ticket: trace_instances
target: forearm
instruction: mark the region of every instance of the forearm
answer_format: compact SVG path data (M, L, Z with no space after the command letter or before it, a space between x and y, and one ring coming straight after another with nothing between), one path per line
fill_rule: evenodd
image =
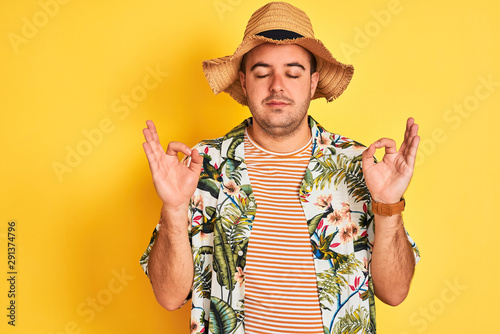
M405 232L401 215L397 214L392 216L385 216L375 215L375 237L372 254L371 268L371 272L376 296L381 300L386 303L394 306L400 304L407 296L414 271L415 261L413 251Z
M193 261L187 228L187 210L184 210L184 214L180 213L172 213L162 208L162 222L157 237L150 254L148 272L157 301L168 310L174 310L180 307L190 292L193 280Z

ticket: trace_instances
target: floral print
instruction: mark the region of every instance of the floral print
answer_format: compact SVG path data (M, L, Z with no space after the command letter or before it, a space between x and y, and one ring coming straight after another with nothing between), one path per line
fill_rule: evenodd
M371 211L370 196L365 184L361 168L362 145L350 139L328 132L309 117L309 123L313 139L312 155L300 188L300 198L307 221L310 236L324 329L324 333L375 333L375 307L373 286L370 273L371 252L374 238L373 215ZM257 207L250 183L244 159L244 130L253 123L251 117L220 139L202 141L196 148L203 157L203 170L189 209L189 235L192 247L194 270L194 279L191 297L192 333L244 334L244 273L246 261L246 252ZM144 271L148 274L148 261L151 248L155 241L160 225L157 225L146 251L140 261ZM416 245L408 235L418 261L419 255Z
M238 282L240 287L242 287L243 284L245 279L245 276L241 267L237 267L237 273L236 271L234 279Z
M318 196L317 200L315 204L317 206L321 208L325 208L329 206L332 200L332 194L327 194L329 195L322 195Z
M233 196L238 194L240 190L240 188L236 183L234 180L229 180L223 184L224 192L230 196Z

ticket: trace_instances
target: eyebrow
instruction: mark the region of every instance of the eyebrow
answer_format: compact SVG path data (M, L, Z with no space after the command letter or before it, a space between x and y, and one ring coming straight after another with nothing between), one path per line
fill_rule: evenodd
M252 66L250 70L251 71L258 67L263 67L267 68L272 66L268 64L262 62L258 62ZM291 62L293 63L289 63L285 64L285 66L290 67L298 67L305 71L305 67L299 63L297 62Z

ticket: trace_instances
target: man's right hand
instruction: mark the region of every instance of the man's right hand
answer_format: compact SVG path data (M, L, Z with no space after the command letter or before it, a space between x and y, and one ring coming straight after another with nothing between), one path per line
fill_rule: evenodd
M163 203L162 214L162 226L159 230L158 236L150 252L148 263L148 272L156 298L160 304L168 310L174 310L180 307L188 295L192 285L194 269L190 243L188 236L188 209L191 197L195 191L201 171L203 159L196 150L192 150L185 144L178 142L170 142L165 153L160 143L156 129L152 121L147 121L147 128L143 130L146 141L143 145L149 164L156 190ZM181 162L178 158L177 153L182 153L192 158Z
M159 141L159 137L153 122L149 120L146 122L147 128L143 132L146 142L142 144L149 163L154 185L159 196L163 203L163 210L169 212L182 213L186 214L190 199L195 191L201 171L203 159L196 150L192 150L186 145L180 142L169 142L166 153ZM191 157L183 162L179 161L178 154L179 152Z

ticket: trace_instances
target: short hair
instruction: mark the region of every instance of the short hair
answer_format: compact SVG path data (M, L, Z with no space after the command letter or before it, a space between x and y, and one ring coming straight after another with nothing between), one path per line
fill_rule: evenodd
M315 71L316 73L316 68L317 64L315 56L308 50L304 48L304 49L307 53L309 57L310 67L310 72L311 76ZM246 74L246 63L248 52L243 55L240 65L240 71L241 71Z

